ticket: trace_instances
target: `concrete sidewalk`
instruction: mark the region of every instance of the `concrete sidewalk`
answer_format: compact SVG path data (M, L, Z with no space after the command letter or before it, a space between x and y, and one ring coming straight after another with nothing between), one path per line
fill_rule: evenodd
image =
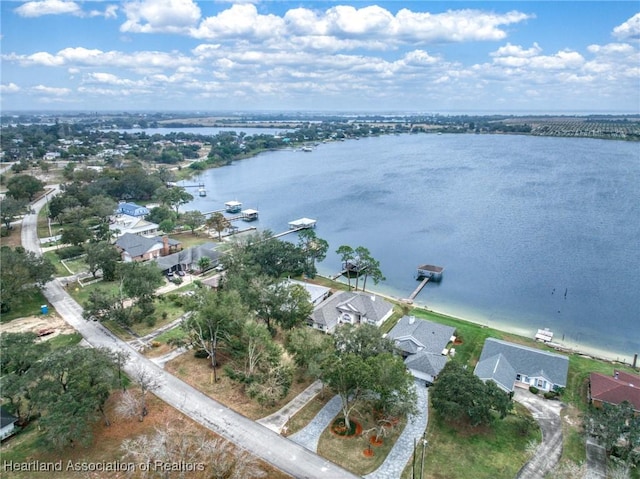
M320 381L316 381L278 411L257 421L255 421L277 433L281 433L283 428L291 417L297 413L301 409L322 390L322 384Z

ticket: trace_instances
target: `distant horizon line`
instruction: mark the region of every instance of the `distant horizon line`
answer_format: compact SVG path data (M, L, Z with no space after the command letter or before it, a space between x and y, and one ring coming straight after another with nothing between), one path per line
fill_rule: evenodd
M389 116L437 116L441 115L492 116L498 115L509 116L593 116L597 115L616 116L640 116L640 111L620 111L566 110L445 110L423 111L389 110L370 111L360 110L279 110L207 110L185 109L134 109L130 110L116 109L105 109L101 110L91 109L76 110L34 109L26 109L22 110L6 110L1 113L2 117L18 114L112 114L185 113L201 115L218 115L222 114L229 115L266 114L276 115L291 114L321 115L362 116L380 115Z

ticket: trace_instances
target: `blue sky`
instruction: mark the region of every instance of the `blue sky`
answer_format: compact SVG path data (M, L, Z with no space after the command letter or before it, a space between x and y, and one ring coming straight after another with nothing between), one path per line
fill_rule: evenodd
M257 110L438 112L581 113L640 112L640 3L636 1L502 1L494 2L380 1L234 1L159 0L101 1L43 0L21 2L1 0L1 74L0 107L4 110L149 110L242 111Z

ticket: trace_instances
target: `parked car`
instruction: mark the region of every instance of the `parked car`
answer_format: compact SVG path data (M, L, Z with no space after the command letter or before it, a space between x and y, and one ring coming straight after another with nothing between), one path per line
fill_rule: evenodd
M185 272L181 270L179 270L178 272L177 270L177 275L183 277L185 276Z

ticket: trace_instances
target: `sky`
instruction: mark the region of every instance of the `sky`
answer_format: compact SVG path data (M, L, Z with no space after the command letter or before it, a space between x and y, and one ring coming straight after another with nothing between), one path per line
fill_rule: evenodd
M452 113L640 113L640 1L618 1L395 1L157 0L91 1L54 0L0 1L1 39L0 108L4 111L48 110L91 111L278 111Z

